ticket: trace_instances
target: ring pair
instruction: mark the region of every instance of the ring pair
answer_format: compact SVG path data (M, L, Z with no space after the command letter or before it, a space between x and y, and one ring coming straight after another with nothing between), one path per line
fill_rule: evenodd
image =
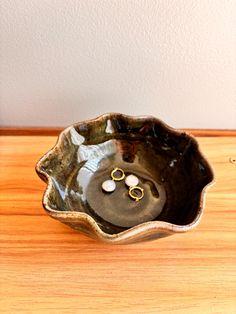
M102 183L102 189L106 192L112 193L116 188L116 184L115 181L121 181L125 178L125 183L129 188L129 195L133 200L137 201L141 200L144 196L144 189L139 186L138 187L139 180L135 175L131 174L127 176L126 176L124 172L121 168L115 167L111 172L111 179L107 180Z

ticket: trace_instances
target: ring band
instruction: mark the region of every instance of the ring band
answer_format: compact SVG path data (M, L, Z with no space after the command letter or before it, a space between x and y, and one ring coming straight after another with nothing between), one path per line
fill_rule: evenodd
M116 181L120 181L124 179L125 178L125 174L123 170L120 168L116 167L116 169L115 167L111 173L111 176L112 180ZM116 177L115 174L116 172L120 172L121 174L121 176L120 177Z
M137 201L141 200L144 196L144 189L138 186L132 186L134 187L130 187L129 190L129 196L132 198L136 201ZM131 193L135 190L139 190L141 193L142 194L138 197L137 195L135 195Z

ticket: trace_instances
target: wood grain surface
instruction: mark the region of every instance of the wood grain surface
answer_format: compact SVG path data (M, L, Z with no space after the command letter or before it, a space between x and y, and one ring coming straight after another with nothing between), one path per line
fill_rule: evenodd
M199 142L202 150L213 166L216 178L216 184L208 190L206 200L206 205L201 223L197 228L188 233L176 235L152 242L123 246L113 246L100 243L88 238L51 218L44 211L41 204L42 195L46 186L37 176L34 169L35 164L39 158L55 144L56 136L1 136L0 141L0 210L0 229L1 261L0 273L1 313L100 313L104 314L125 313L155 314L160 313L236 313L236 161L236 137L200 137Z
M64 130L64 128L62 127L0 127L0 136L13 136L17 135L18 136L22 135L27 136L57 136L60 132ZM195 136L202 137L232 137L236 136L236 130L224 129L225 130L215 129L194 129L182 128L180 129Z

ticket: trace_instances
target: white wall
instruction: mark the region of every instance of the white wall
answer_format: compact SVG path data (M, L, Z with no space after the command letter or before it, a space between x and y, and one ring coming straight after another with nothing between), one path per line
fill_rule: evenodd
M236 128L236 1L217 0L61 0L1 0L1 55L0 124L8 126L22 126L26 125L45 126L63 126L107 112L121 112L134 115L151 114L161 118L171 125L177 127Z

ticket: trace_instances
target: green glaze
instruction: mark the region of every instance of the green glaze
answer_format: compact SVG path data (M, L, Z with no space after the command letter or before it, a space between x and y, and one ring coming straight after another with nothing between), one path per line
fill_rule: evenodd
M45 155L36 166L37 172L42 179L48 182L48 187L44 195L43 203L45 208L51 216L93 237L112 243L130 243L162 237L173 233L186 231L199 222L203 206L203 190L213 179L213 171L199 150L196 140L191 136L183 132L172 129L161 121L153 117L133 117L120 114L107 114L93 120L77 123L66 129L62 132L55 147ZM145 195L141 201L136 202L128 196L128 189L123 181L117 182L117 189L112 193L105 193L101 188L102 182L110 178L110 173L116 167L120 167L125 171L126 175L133 174L139 178L139 185L144 189Z

